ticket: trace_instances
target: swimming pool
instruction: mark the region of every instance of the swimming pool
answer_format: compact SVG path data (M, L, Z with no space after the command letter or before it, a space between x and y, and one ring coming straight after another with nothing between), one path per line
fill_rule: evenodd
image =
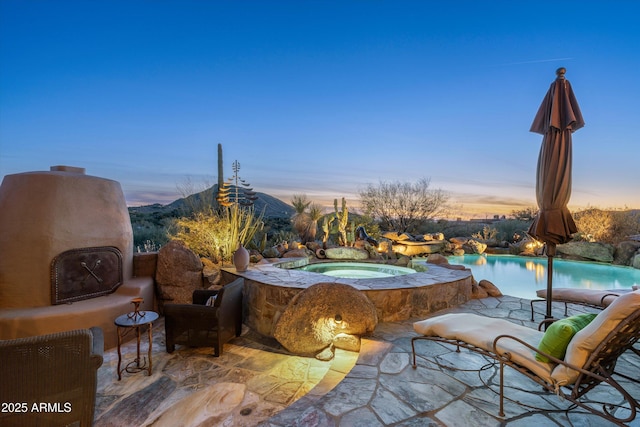
M332 277L349 278L363 279L382 278L416 273L415 269L391 265L370 263L344 262L330 262L328 263L320 263L307 265L299 269L301 270L324 274Z
M474 278L478 282L483 279L489 280L499 288L503 294L518 297L532 299L537 297L535 292L540 289L546 289L547 283L547 257L529 257L502 255L464 255L448 257L449 263L463 265L471 269ZM574 288L603 290L616 288L629 289L634 285L640 285L640 270L629 267L616 266L608 264L576 261L570 261L554 258L553 265L553 288Z

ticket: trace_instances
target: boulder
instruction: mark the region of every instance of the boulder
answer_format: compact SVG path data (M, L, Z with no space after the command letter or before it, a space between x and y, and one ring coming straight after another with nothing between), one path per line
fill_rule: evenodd
M370 333L375 329L378 320L374 304L361 292L349 285L333 283L318 283L297 294L289 303L277 321L272 335L291 353L306 356L316 355L336 344L353 345L355 340L347 337L347 335L359 336Z
M200 258L203 265L202 273L204 282L203 285L205 288L212 289L217 289L221 288L220 282L221 276L220 267L209 259L207 258Z
M440 254L430 254L427 258L426 262L438 265L442 265L449 264L449 263L446 257Z
M614 259L613 263L619 265L623 265L627 266L631 265L634 256L640 247L640 242L636 241L623 241L616 245L614 253Z
M314 255L308 249L304 248L301 248L297 249L289 250L282 255L283 258L303 258L305 257L310 258Z
M418 255L438 253L442 251L443 247L442 242L437 242L403 242L396 244L392 245L393 252L401 254L409 257Z
M471 239L470 239L462 245L463 250L464 248L465 253L472 254L483 254L487 247L487 245L478 241Z
M412 236L407 233L402 233L391 231L387 231L382 234L382 237L393 241L398 241L413 240Z
M157 267L155 279L156 281L159 313L163 314L164 303L192 303L192 296L194 289L203 289L203 264L199 257L192 251L181 240L172 240L161 248L158 253Z
M468 241L469 239L465 237L453 237L448 240L457 247L460 247Z
M329 248L324 250L325 256L328 259L338 259L359 260L363 260L368 259L369 255L367 251L358 248L339 246L341 247L337 247Z
M317 250L322 248L322 245L319 243L314 241L312 242L308 242L305 244L306 248L310 250L311 252L315 253Z
M614 260L613 253L614 253L614 249L613 245L596 242L570 242L565 244L559 245L556 248L558 253L567 255L571 258L582 260L589 260L601 262L610 263Z
M489 295L485 289L480 287L475 281L472 285L472 299L480 299L487 298Z
M350 334L338 333L334 338L333 343L333 347L349 351L359 352L361 347L361 340L359 336Z
M487 280L482 280L478 283L478 287L484 290L489 296L494 297L498 297L503 296L503 295L499 289L491 282Z
M271 248L266 248L264 252L261 254L265 257L263 258L279 258L281 255L277 248L275 247L269 247Z
M631 262L631 266L637 269L640 269L640 254L636 254L633 258Z

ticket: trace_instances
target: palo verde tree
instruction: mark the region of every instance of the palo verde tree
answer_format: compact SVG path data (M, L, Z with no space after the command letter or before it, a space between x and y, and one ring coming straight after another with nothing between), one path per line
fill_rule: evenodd
M365 214L380 222L381 229L402 232L416 232L418 227L426 221L434 219L445 214L448 208L449 195L441 189L430 189L430 179L422 178L416 182L388 182L380 181L378 185L369 184L359 192L361 207Z

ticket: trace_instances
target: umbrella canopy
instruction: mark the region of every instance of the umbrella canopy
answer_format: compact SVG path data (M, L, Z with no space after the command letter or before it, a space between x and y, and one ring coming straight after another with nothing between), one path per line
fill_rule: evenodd
M577 227L567 207L571 193L572 143L572 133L584 126L583 118L569 81L565 79L566 68L560 68L556 71L557 77L545 96L532 124L530 131L544 135L537 166L536 195L539 211L528 232L537 239L546 243L546 250L549 261L547 291L547 317L551 317L552 259L556 252L556 245L568 242L572 234L577 232Z

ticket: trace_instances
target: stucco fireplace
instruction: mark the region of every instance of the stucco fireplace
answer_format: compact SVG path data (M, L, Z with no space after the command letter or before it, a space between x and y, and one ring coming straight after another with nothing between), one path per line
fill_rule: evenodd
M95 326L103 327L105 334L105 347L112 347L115 335L113 321L117 316L131 310L131 299L140 296L146 300L142 309L153 309L154 301L152 277L134 277L133 256L133 233L126 203L120 184L115 181L88 175L83 168L64 166L52 166L49 171L19 173L5 176L0 187L0 340Z

